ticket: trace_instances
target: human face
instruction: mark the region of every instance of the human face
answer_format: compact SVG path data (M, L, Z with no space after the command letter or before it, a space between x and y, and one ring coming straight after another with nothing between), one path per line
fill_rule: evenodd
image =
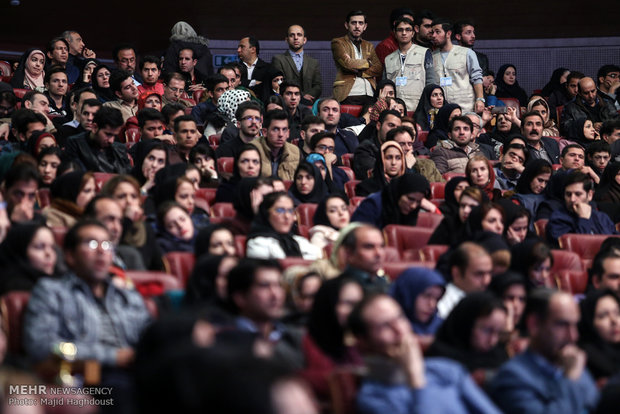
M386 296L380 296L367 305L361 315L367 329L367 337L362 340L368 348L375 353L383 355L387 357L392 357L395 351L402 348L403 343L408 336L412 335L411 325L409 321L405 316L400 305L391 298Z
M128 78L121 83L121 88L120 92L115 92L118 97L124 101L129 103L133 102L138 98L139 92L132 79Z
M215 160L205 155L200 154L196 154L193 164L200 170L200 174L204 176L209 176L209 170L215 170Z
M476 200L466 195L460 198L459 207L459 216L460 220L464 223L468 217L474 207L478 206L480 204Z
M59 72L51 75L48 85L47 84L50 95L57 96L65 96L67 92L68 82L66 73Z
M446 33L441 25L432 26L432 31L429 35L429 39L437 48L441 49L445 47L447 43L448 39L447 33Z
M484 353L490 351L498 344L500 335L504 330L507 320L507 313L502 309L494 309L490 315L477 318L472 329L470 340L470 344L473 350L477 352Z
M195 193L196 191L193 184L183 181L178 186L175 195L175 201L183 207L187 212L187 213L192 214L195 204Z
M410 24L403 22L398 24L395 30L397 40L400 45L405 45L409 44L412 40L413 36L413 28Z
M217 105L219 99L226 91L230 89L229 85L230 84L226 82L222 82L215 85L214 90L212 93L210 92L211 97L214 104Z
M616 293L616 294L620 294L620 259L615 257L607 257L603 262L603 274L597 277L593 277L593 282L594 286L598 289L609 289Z
M93 124L92 129L92 133L94 136L94 140L97 145L101 148L106 148L110 147L113 143L116 137L120 132L123 126L115 128L110 126L106 126L105 128L100 128L95 124Z
M158 111L161 111L162 107L162 103L160 98L156 95L151 95L145 100L144 107L146 108L150 108L154 109Z
M341 198L337 197L333 197L328 199L326 203L326 214L329 221L331 225L337 229L341 229L350 223L350 212L346 203Z
M509 161L510 161L514 164L518 164L523 165L525 161L525 155L523 151L523 150L518 149L514 148L510 148L504 155L502 159L502 163Z
M5 200L7 203L8 211L12 211L13 207L22 204L26 210L33 211L36 198L36 192L38 188L38 183L34 180L27 181L21 180L16 183L5 192Z
M94 126L93 122L95 114L96 114L100 107L96 106L84 105L82 108L80 115L80 124L84 129L88 131L92 131Z
M278 319L283 315L285 296L285 292L282 286L282 276L279 270L271 268L260 267L256 269L254 276L254 282L246 293L236 293L234 299L240 309L241 314L254 321L261 322L266 322Z
M15 107L10 105L9 102L5 101L6 100L1 100L0 103L0 117L7 118L9 118L15 109Z
M380 96L393 98L396 96L394 87L391 85L387 84L381 89L380 94ZM395 102L393 100L389 109L394 109Z
M51 137L47 136L43 138L42 138L38 145L35 149L37 155L44 149L57 146L55 140Z
M293 87L289 87L284 91L282 96L288 109L290 113L294 113L296 110L300 102L301 94L299 88Z
M55 41L52 52L48 52L48 57L55 63L59 64L63 66L67 63L68 59L68 49L65 43L60 40L56 42Z
M585 191L583 183L573 183L565 187L564 196L566 206L569 211L574 211L577 203L589 203L592 198L592 191Z
M41 226L36 232L27 247L26 252L26 256L30 265L35 269L51 276L53 274L57 259L57 256L55 248L55 239L50 229Z
M297 309L300 313L308 314L311 310L313 305L314 299L321 285L321 278L316 275L312 275L304 278L299 288L299 294L295 298L295 305Z
M178 62L180 71L187 73L192 73L196 64L197 64L197 59L194 58L192 50L184 49L179 52Z
M30 109L35 110L33 111L38 111L45 114L49 113L49 103L48 99L45 95L38 93L34 95L32 105L31 103Z
M517 240L513 242L518 243L524 241L527 235L528 228L529 222L527 217L520 217L513 221L513 222L509 227L514 235L516 236Z
M155 85L160 75L160 70L156 63L147 62L143 64L143 69L141 70L141 74L145 84L150 85Z
M119 68L128 72L133 76L136 66L136 57L134 49L125 49L118 52L117 58L118 58L117 64Z
M278 92L281 84L284 80L284 77L279 75L275 77L271 80L271 82L272 90Z
M61 162L60 158L56 155L45 155L41 160L38 166L38 170L41 180L44 184L49 185L53 182L56 177L57 169Z
M33 53L26 61L26 71L33 75L34 77L38 77L42 74L45 63L45 56L41 53Z
M397 148L389 147L385 150L384 155L385 162L384 169L385 173L387 176L392 178L397 176L401 173L403 162L401 153Z
M443 93L441 89L437 88L432 91L430 98L430 102L432 107L438 109L440 109L444 104L444 98Z
M78 235L80 242L74 251L65 251L65 255L68 265L77 275L88 283L100 283L109 278L109 269L113 261L113 245L107 230L98 226L93 225L84 227L79 230Z
M85 45L79 33L75 32L74 32L72 33L71 33L68 40L70 48L70 53L73 55L80 55L84 49Z
M138 192L134 186L127 182L121 182L116 188L113 194L113 198L118 202L122 210L126 210L130 206L140 206L140 200Z
M566 87L569 94L573 97L577 96L578 92L579 79L575 78L571 78L569 82L568 80L567 83Z
M96 187L95 180L92 176L85 184L82 189L77 196L76 201L77 206L83 209L92 199L96 193Z
M464 275L457 271L458 277L453 280L461 289L467 293L481 291L485 290L491 281L492 273L492 261L490 255L486 254L477 254L470 258L469 265L465 270Z
M443 288L439 286L430 286L423 291L423 292L419 294L415 301L414 310L415 319L422 323L427 323L437 310L437 304L444 292Z
M169 83L165 86L164 91L164 95L166 99L173 102L177 102L180 98L184 91L185 86L185 82L181 80L177 79L170 79Z
M282 195L269 210L269 216L268 220L271 226L277 233L286 234L290 232L295 220L295 213L293 201L288 197Z
M616 83L620 81L620 72L616 71L617 72L610 72L604 77L600 77L599 79L601 87L601 89L603 89L608 92L611 87Z
M540 116L530 116L523 120L522 125L522 132L528 141L539 141L542 135L543 125L543 121Z
M513 325L517 326L520 321L524 311L526 302L526 290L524 285L520 284L514 284L509 286L504 293L503 298L504 305L509 309L512 308L513 312Z
M473 185L480 187L484 187L488 184L490 179L489 176L489 171L488 164L484 161L481 160L477 161L473 161L471 164L470 175L470 179Z
M405 216L420 208L420 204L424 197L424 194L420 192L412 192L414 193L404 194L399 198L398 202L398 206L401 213Z
M588 140L595 140L597 136L597 133L595 129L591 120L586 120L584 124L584 128L583 133L584 131L584 137Z
M549 173L543 173L538 175L530 182L530 186L531 190L534 194L542 194L542 193L545 189L550 179L551 174Z
M241 153L238 160L238 166L240 175L242 178L251 177L257 177L260 172L260 156L257 151L253 150L247 151Z
M531 335L533 348L554 363L558 364L561 353L565 346L576 344L579 336L577 327L580 317L579 308L571 295L557 292L553 295L549 302L549 312L546 320L538 320Z
M191 182L194 187L196 191L200 188L201 177L201 173L198 169L194 168L188 168L185 173L185 177Z
M354 250L347 253L347 263L353 267L369 273L374 274L378 271L385 256L385 247L382 233L377 229L369 227L362 227L355 230L357 238L357 242Z
M233 89L237 86L236 83L236 75L234 70L232 69L222 69L221 68L220 73L221 74L228 79L228 87L229 89Z
M112 242L117 246L121 239L123 231L122 221L123 219L123 214L120 205L115 201L106 198L97 201L95 209L96 219L100 221L108 230Z
M335 143L333 139L329 137L325 137L317 142L314 151L315 152L325 156L326 154L333 153L335 148Z
M191 219L188 213L184 209L177 207L173 207L168 211L164 217L164 226L166 231L178 239L187 240L191 240L194 235L194 227Z
M177 132L175 130L175 136L177 140L178 146L182 149L188 151L196 145L199 138L200 134L197 129L195 121L184 121L179 123Z
M46 126L42 123L37 121L38 122L30 122L27 126L27 130L25 135L21 134L18 134L18 138L24 141L25 141L29 140L34 132L39 131L44 131Z
M295 178L295 184L299 192L303 195L307 195L311 193L315 185L315 181L314 177L304 170L300 170Z
M512 128L512 124L507 116L503 114L499 114L497 117L497 127L500 132L508 132Z
M532 107L532 111L534 111L539 112L542 116L545 123L547 122L549 118L549 114L546 107L544 105L540 104L541 105L536 105Z
M397 127L401 125L401 119L394 115L387 115L382 123L377 122L378 135L381 143L385 142L386 138L388 132Z
M288 120L272 120L271 123L267 129L263 128L263 131L267 139L268 146L272 149L281 149L289 137L289 124Z
M104 68L101 68L97 73L96 79L97 83L100 88L109 88L110 86L109 81L110 75L110 71Z
M212 255L222 255L231 256L235 255L236 251L233 234L229 230L225 229L221 229L213 232L210 239L209 244L208 253Z
M483 230L495 233L501 235L504 229L503 219L502 215L498 209L492 208L483 219L481 224Z
M608 152L595 152L592 156L592 162L597 169L601 172L606 168L610 160L610 153Z
M547 258L539 264L532 266L529 272L529 278L532 283L537 287L550 287L553 283L551 279L551 258Z
M146 121L141 131L141 139L146 140L153 139L163 134L164 128L162 121L158 120L150 120Z
M322 179L324 180L327 174L327 170L323 162L319 161L315 161L314 164L321 174Z
M347 320L354 307L363 299L364 293L362 287L357 283L347 283L341 288L335 310L336 318L340 326L344 328L346 326Z
M359 15L357 16L351 16L348 22L345 22L345 28L348 32L349 36L353 39L356 40L360 39L367 27L367 24L363 15Z
M256 47L251 47L249 42L249 38L245 38L241 39L237 49L237 53L240 60L248 64L252 64L254 58L256 54Z
M462 121L455 121L452 128L450 132L450 138L454 141L457 146L462 147L466 147L472 140L472 131L470 126L466 123Z
M339 103L334 100L321 101L321 105L319 114L320 118L324 121L326 129L331 130L337 127L340 120L340 107Z
M391 103L389 110L390 108L399 112L401 116L404 116L404 106L396 101L394 99Z
M593 324L597 332L603 341L614 344L620 343L620 308L616 299L610 295L600 297L596 305Z
M597 94L597 89L595 84L593 80L588 78L584 78L579 81L579 87L578 92L580 96L585 102L587 104L592 107L596 104Z
M234 257L230 256L223 258L218 269L218 273L215 279L215 285L217 296L221 299L227 299L227 286L228 282L227 279L228 275L233 268L238 264L238 260Z
M166 162L166 154L165 150L159 149L153 149L146 156L143 161L141 170L144 177L154 177L155 173L164 167Z
M462 28L462 30L459 41L462 47L463 46L468 47L470 48L474 46L475 40L476 39L474 27L470 25L467 25Z
M312 124L308 125L307 130L301 130L300 133L302 138L307 145L309 145L312 137L317 133L325 130L325 124L321 123L317 124Z
M394 139L401 147L405 155L413 151L413 139L409 133L398 133L394 138Z
M305 44L307 40L304 31L302 27L297 25L293 25L288 28L287 36L286 40L289 47L292 51L297 52L301 50Z
M513 67L509 67L505 70L503 78L504 82L508 85L514 85L516 81L516 69Z

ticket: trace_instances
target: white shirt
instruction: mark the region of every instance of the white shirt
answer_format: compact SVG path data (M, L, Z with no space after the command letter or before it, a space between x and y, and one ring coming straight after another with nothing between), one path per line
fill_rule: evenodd
M438 313L441 318L446 319L449 314L452 310L466 295L466 293L452 283L448 283L444 294L440 300L437 305Z

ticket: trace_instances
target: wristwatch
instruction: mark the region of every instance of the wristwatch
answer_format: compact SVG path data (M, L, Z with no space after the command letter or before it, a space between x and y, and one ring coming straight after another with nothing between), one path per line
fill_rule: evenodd
M479 97L481 98L476 98L476 101L482 101L483 103L487 103L486 102L485 98Z

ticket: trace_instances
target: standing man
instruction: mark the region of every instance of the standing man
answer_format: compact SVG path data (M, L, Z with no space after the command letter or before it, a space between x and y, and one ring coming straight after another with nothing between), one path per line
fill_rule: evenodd
M188 47L180 50L178 57L178 64L180 73L186 77L186 88L190 97L193 96L193 91L205 90L204 83L206 76L199 72L196 67L198 63L198 57L193 49Z
M421 11L415 15L414 24L414 29L415 33L414 37L413 42L417 45L428 48L432 50L433 49L432 34L432 22L438 17L431 11L426 9Z
M335 62L337 71L333 92L335 98L342 104L365 105L373 102L374 89L376 85L376 77L380 76L383 68L376 54L373 44L360 38L367 27L366 16L364 12L357 10L348 13L345 25L348 35L333 39L331 43L333 58Z
M254 36L249 36L241 39L238 46L237 51L238 56L243 65L245 66L247 74L242 80L242 87L250 88L260 100L261 98L263 88L260 84L265 81L271 67L268 63L258 57L260 50L260 45L258 40Z
M303 48L307 41L305 31L301 25L293 25L288 28L287 33L286 41L289 47L287 51L272 58L272 66L283 73L285 80L297 83L301 86L302 92L302 103L306 105L312 105L317 98L321 95L322 89L322 80L319 65L317 60L305 54Z
M436 49L433 53L434 66L436 77L440 80L439 84L443 87L446 95L445 100L451 103L459 104L463 113L474 111L481 114L485 106L482 73L478 60L474 51L461 46L453 45L451 39L453 29L451 23L444 19L436 19L432 24L432 33L431 38Z
M382 64L385 64L385 58L394 51L398 49L398 43L394 31L394 26L397 20L403 17L406 17L412 20L414 19L414 15L412 10L408 8L400 8L391 10L389 21L390 35L378 44L375 50L378 57Z
M473 50L474 44L476 39L474 23L470 20L463 20L456 23L454 29L454 38L458 41L460 46L468 48ZM479 64L484 74L489 73L489 65L488 58L485 54L478 51L474 51L478 59Z
M414 24L412 20L406 17L401 17L395 21L393 29L398 43L398 49L386 57L385 62L385 69L386 77L394 82L396 87L396 94L399 98L404 100L407 108L414 110L417 108L419 99L425 86L432 84L436 84L435 73L433 69L433 61L432 52L428 49L414 44L413 41Z

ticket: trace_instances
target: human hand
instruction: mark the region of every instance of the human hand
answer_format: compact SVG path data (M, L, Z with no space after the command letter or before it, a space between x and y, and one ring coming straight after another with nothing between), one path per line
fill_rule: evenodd
M26 222L32 220L34 216L34 206L25 199L21 203L15 206L14 207L11 213L10 219L14 222Z
M125 217L126 217L133 222L141 220L143 215L143 211L140 205L128 205L125 210Z
M564 371L566 377L572 380L578 380L581 376L585 367L587 358L585 352L572 343L568 345L564 346L560 352L560 364Z
M10 228L11 223L8 216L7 211L5 206L4 208L0 208L0 244L4 240Z
M591 217L592 207L587 203L578 202L572 205L572 207L574 212L580 217L585 219L589 219Z
M5 124L0 124L0 139L3 140L8 140L10 129L10 125L7 123L3 123Z
M521 242L525 239L520 237L513 231L511 227L508 227L506 234L507 242L508 240L509 245L514 245Z
M304 99L305 99L313 103L315 99L312 95L308 94L304 94L306 95L303 95Z
M420 344L414 334L410 332L405 335L400 343L393 346L388 350L388 355L399 363L406 371L408 378L409 384L412 388L417 389L423 388L426 384L424 365L424 361Z
M203 91L207 89L201 84L193 84L195 85L190 85L188 89L193 92L196 91Z
M95 59L96 57L96 53L92 50L85 47L84 47L82 51L82 56L87 59Z
M116 363L118 367L126 367L130 366L133 362L135 357L135 351L131 348L118 348L116 355Z
M479 100L476 100L475 105L475 112L478 114L482 114L484 110L485 106L485 103Z

